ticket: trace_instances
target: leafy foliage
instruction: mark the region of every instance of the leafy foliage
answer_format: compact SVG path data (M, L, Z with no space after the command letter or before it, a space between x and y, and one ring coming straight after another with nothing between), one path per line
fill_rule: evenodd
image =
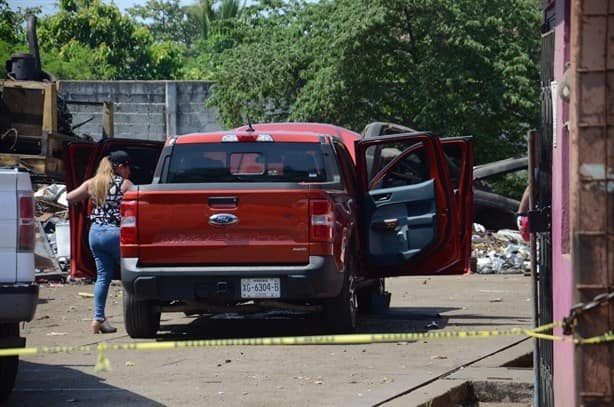
M186 23L192 29L194 45L186 54L186 62L182 70L183 77L187 79L212 79L218 65L217 61L220 53L227 49L231 49L241 43L244 37L243 13L246 9L245 1L229 0L212 1L208 0L200 0L191 6L186 7Z
M98 0L61 0L60 11L54 15L42 20L39 32L41 48L45 55L58 54L58 66L63 64L78 66L86 61L90 63L90 69L84 72L92 79L163 79L175 77L181 62L181 53L175 44L153 44L153 37L146 27L139 26L128 17L121 14L116 6L105 4ZM85 61L81 59L83 47L90 52ZM43 56L43 67L48 60ZM64 69L64 73L72 71Z
M225 125L233 126L244 122L243 114L247 113L259 120L302 120L330 122L358 130L371 120L395 121L417 128L433 130L442 135L474 135L479 161L499 159L524 149L526 128L536 126L539 111L538 96L539 6L532 0L418 0L410 2L398 0L335 0L316 3L290 2L273 2L252 11L247 20L249 29L244 42L222 54L211 104L217 106Z
M0 41L3 41L7 43L16 43L18 40L18 34L16 28L18 25L18 14L14 11L10 9L6 0L0 0Z
M156 42L161 42L165 41L176 42L189 46L192 42L193 34L190 30L192 28L187 22L188 18L186 8L181 6L178 0L147 0L144 4L140 4L127 9L127 13L137 21L146 26L149 30Z
M28 52L28 46L26 43L25 24L25 20L27 16L36 14L41 12L41 7L31 7L19 8L12 10L6 0L0 0L0 61L7 61L14 52ZM0 77L5 78L7 74L5 63L0 64Z
M539 97L538 68L540 5L536 0L306 0L195 0L190 6L181 6L178 0L150 0L131 8L125 16L107 0L60 0L58 13L41 19L38 32L43 68L64 79L214 79L216 83L209 105L217 107L225 126L244 124L246 114L259 121L289 120L333 123L360 131L366 123L373 121L394 121L414 128L432 130L444 136L474 135L478 163L522 153L526 147L525 132L538 125ZM22 25L25 10L12 11L5 0L0 0L0 58L27 47Z

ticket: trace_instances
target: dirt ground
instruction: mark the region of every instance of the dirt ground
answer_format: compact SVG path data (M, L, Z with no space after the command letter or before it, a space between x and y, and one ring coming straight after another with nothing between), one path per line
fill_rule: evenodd
M97 406L114 405L144 405L314 406L374 405L523 339L517 336L494 336L480 339L433 339L387 343L348 345L251 346L225 346L147 351L106 351L112 370L97 372L95 368L97 351L22 356L16 385L8 406L57 406L75 403ZM430 332L526 328L531 326L530 278L520 275L469 275L457 276L396 278L387 280L387 289L392 292L391 310L385 315L360 317L358 333ZM107 309L108 318L118 329L117 334L93 335L90 330L93 285L89 284L45 284L41 286L40 300L35 319L21 328L28 347L96 345L101 342L122 344L135 342L128 337L123 326L120 285L115 281L110 290ZM142 340L138 342L165 342L182 340L310 335L322 333L319 323L308 316L275 313L244 318L233 315L210 317L189 317L182 314L163 314L160 335L154 340Z

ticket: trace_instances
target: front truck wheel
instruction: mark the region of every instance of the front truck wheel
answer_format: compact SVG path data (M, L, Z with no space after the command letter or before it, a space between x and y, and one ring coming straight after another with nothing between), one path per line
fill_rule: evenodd
M355 289L355 282L353 268L354 262L353 255L350 255L348 261L345 272L344 283L340 293L335 297L324 302L324 318L327 329L331 332L336 333L351 333L356 329L357 323L357 301Z
M14 386L18 368L18 356L4 356L0 358L0 402L3 402L7 400ZM19 323L7 323L5 324L0 324L0 343L7 339L10 343L12 339L19 337Z
M124 287L123 294L123 307L125 328L128 334L131 338L154 338L160 326L160 312L154 309L154 305L152 301L137 301Z

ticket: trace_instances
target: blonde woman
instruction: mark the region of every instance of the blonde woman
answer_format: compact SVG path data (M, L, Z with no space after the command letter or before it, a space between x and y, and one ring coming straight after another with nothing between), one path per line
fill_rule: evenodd
M68 193L66 197L69 203L78 203L90 197L92 204L92 210L90 215L91 223L89 234L89 245L96 263L97 275L94 290L94 315L92 323L93 333L112 333L117 331L108 321L105 316L105 305L110 283L114 273L114 268L120 261L119 229L120 221L120 204L124 194L134 184L129 180L130 174L129 155L124 151L119 150L112 152L101 160L95 176L85 181L78 187Z

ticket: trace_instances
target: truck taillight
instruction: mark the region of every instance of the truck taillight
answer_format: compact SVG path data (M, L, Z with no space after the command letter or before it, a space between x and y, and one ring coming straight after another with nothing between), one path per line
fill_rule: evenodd
M120 224L120 244L137 244L137 201L122 201L120 208L121 221Z
M18 224L17 247L17 251L33 251L35 244L34 213L34 205L33 196L28 193L18 195L19 209Z
M310 200L309 208L310 208L310 241L327 242L332 241L334 220L334 215L332 207L332 204L329 200L324 199L320 200Z

